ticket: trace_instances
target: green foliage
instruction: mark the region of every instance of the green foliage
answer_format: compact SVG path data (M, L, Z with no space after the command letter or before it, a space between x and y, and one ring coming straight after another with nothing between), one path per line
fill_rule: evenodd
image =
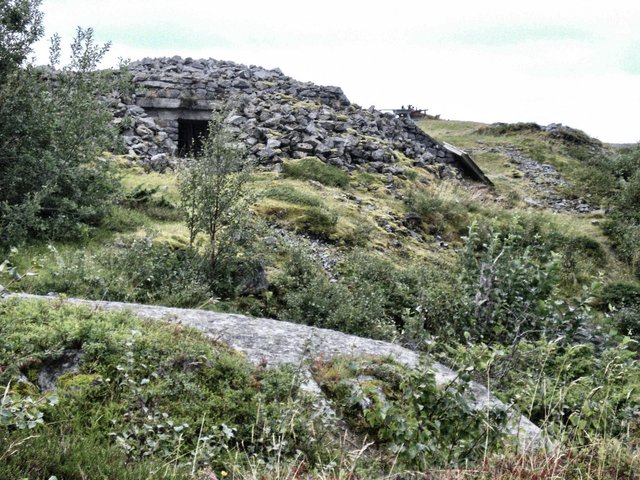
M22 278L22 275L18 272L18 268L11 263L11 256L18 253L17 249L13 247L8 257L0 263L0 298L9 291L11 286L15 283L19 282Z
M502 436L503 423L506 417L505 412L498 409L479 411L470 410L468 404L468 385L463 378L456 378L443 387L437 386L432 372L406 369L392 362L369 359L365 361L342 357L327 364L316 364L315 375L321 386L336 403L352 427L361 432L366 433L386 448L391 456L397 457L402 467L424 471L430 468L475 463L496 449Z
M261 214L266 220L285 226L298 232L307 234L316 238L328 240L332 240L335 234L338 221L338 214L331 209L324 206L313 206L289 204L281 200L277 202L268 202L258 205L258 209Z
M635 283L621 282L615 282L604 286L600 294L600 299L602 307L606 308L610 306L616 308L636 306L640 306L640 285Z
M543 129L540 125L530 122L506 123L498 122L478 129L478 133L485 135L493 135L497 136L520 133L532 133L539 132Z
M10 420L0 426L0 478L38 477L83 478L183 478L205 467L228 471L249 459L265 463L280 458L301 458L312 465L320 448L315 441L324 427L310 416L307 401L299 392L296 372L292 368L254 369L239 355L192 330L157 322L144 322L124 313L102 313L61 303L0 301L0 333L3 339L0 349L0 382L8 392L3 401L1 418ZM68 351L82 351L76 373L70 372L56 379L59 401L44 404L35 398L30 402L17 392L18 378L35 378L42 368L56 363ZM33 426L26 419L25 430L18 415L33 416Z
M546 338L535 341L522 341L510 347L480 344L458 346L456 353L451 354L456 348L450 349L449 358L455 359L455 364L475 368L479 379L488 380L499 397L515 403L523 413L558 439L569 439L580 444L597 438L616 437L629 439L628 435L637 425L637 419L634 412L640 400L640 366L630 341L624 341L620 344L600 349L589 343L569 344L561 337L552 341Z
M318 207L305 208L302 215L296 219L295 225L300 231L305 232L315 237L329 239L334 232L338 219L338 215L330 210L325 209Z
M291 160L283 163L284 175L288 177L306 180L312 180L317 181L327 186L344 188L350 183L350 177L348 173L335 166L329 165L314 157L310 157L299 160Z
M609 221L605 224L604 229L605 233L609 236L615 246L617 254L630 265L636 276L640 278L640 224L619 213L614 213Z
M569 238L564 242L565 257L571 257L581 255L590 259L597 265L601 267L605 265L606 261L606 253L599 242L587 236L579 236L575 237Z
M59 427L47 426L39 430L40 434L26 437L15 434L7 439L15 442L15 447L5 452L7 460L0 463L0 477L9 479L34 478L48 479L52 477L67 480L84 480L88 478L107 478L123 480L146 480L152 478L167 480L185 480L194 478L182 469L174 472L173 465L165 466L152 457L139 460L135 462L128 461L126 454L116 446L105 442L103 436L95 432L87 431L83 437L69 433L69 429L74 426L67 424Z
M415 270L398 268L393 262L379 256L361 252L355 252L345 258L339 266L340 280L349 290L353 296L352 305L357 306L361 311L361 316L372 320L377 317L399 328L402 327L402 311L409 306L415 305L422 286L419 276L419 272Z
M402 313L404 309L415 304L417 295L418 283L415 272L401 270L388 261L372 255L357 253L345 258L338 267L340 275L337 279L332 280L322 271L322 267L302 251L294 250L286 261L283 272L274 281L272 286L278 303L272 306L274 314L283 319L325 328L331 328L345 332L374 338L391 339L403 321Z
M21 430L28 429L33 429L44 423L43 417L47 407L54 406L58 404L58 399L56 395L51 392L41 395L34 389L38 395L35 399L28 395L24 396L17 392L10 389L11 385L7 384L4 393L0 402L0 426L16 428Z
M460 258L462 269L462 284L471 307L471 315L465 328L473 337L508 342L524 336L539 336L550 328L554 328L551 307L554 300L554 288L558 281L556 257L546 250L539 238L524 239L518 230L518 226L515 222L507 232L494 231L490 230L484 239L477 225L472 225L465 243L464 252Z
M627 335L640 343L640 306L635 306L633 307L626 307L619 310L613 315L613 319L618 330L622 335Z
M108 48L95 45L92 30L78 29L72 48L72 57L69 65L56 72L27 67L13 71L0 86L0 116L8 120L0 124L0 244L20 244L32 235L56 238L71 238L79 236L90 226L100 225L118 191L118 186L112 166L97 157L113 145L114 133L109 124L111 116L105 105L97 99L112 87L95 69ZM60 49L59 39L55 37L52 47L52 62L58 62Z
M8 75L22 64L32 50L32 46L42 35L44 31L42 24L42 14L39 9L42 0L3 0L0 6L0 85L4 84Z
M456 237L464 233L468 227L469 221L469 209L467 205L446 200L432 193L422 191L415 189L411 189L406 195L404 199L407 208L409 212L418 214L421 220L424 225L427 232L432 235L447 235L451 233Z
M221 118L213 118L209 124L209 134L204 144L202 153L198 157L187 162L179 174L179 187L181 207L186 216L186 221L190 236L190 245L193 245L197 235L202 232L207 238L210 273L215 278L218 272L220 263L232 253L236 234L240 234L241 217L246 210L247 191L245 187L249 177L248 165L242 148L234 142L228 130L224 125Z
M350 303L352 299L349 291L344 285L333 282L323 273L319 264L300 251L293 251L285 264L283 273L273 282L273 287L276 293L278 304L275 314L281 319L325 328L335 328L348 333L359 333L364 325L374 337L380 335L382 325L377 324L371 325L364 321Z
M35 284L36 291L44 293L53 291L78 297L87 298L146 303L157 303L181 307L193 307L206 303L211 299L212 293L209 287L207 263L196 253L187 249L176 249L162 242L156 242L149 238L145 238L127 243L121 242L93 255L80 251L71 251L65 254L53 252L57 266L47 275L37 280Z
M375 255L359 252L347 255L336 265L331 278L322 271L322 266L302 252L293 252L286 260L282 272L273 280L272 291L274 295L267 314L280 318L371 337L386 338L399 333L408 345L420 347L428 335L446 339L496 341L510 343L523 338L538 338L548 332L562 332L571 336L588 320L589 290L579 291L575 299L568 301L560 295L560 256L553 254L548 241L535 233L536 228L519 220L504 226L482 227L476 223L471 227L463 249L458 254L455 268L419 263L410 268L396 266L390 261ZM567 243L575 258L589 257L599 258L601 251L599 245L578 236L574 239L550 239L559 247Z
M597 304L599 308L605 312L620 335L627 335L637 341L640 341L640 285L635 283L621 282L606 284L600 292Z
M322 207L322 201L318 196L306 193L288 185L282 185L280 186L273 187L264 192L265 197L297 205L313 207Z
M589 237L583 236L576 236L567 238L559 237L557 240L557 247L561 257L559 261L560 271L560 284L569 292L575 290L576 286L590 283L606 266L608 261L607 253L599 242ZM547 244L552 243L547 240Z
M179 208L162 193L160 186L147 187L143 185L137 185L124 196L122 203L133 209L143 213L151 219L161 221L177 221L182 220L183 216Z
M592 199L610 207L610 211L603 226L605 232L613 243L620 258L629 265L637 275L640 271L640 210L640 147L635 146L614 152L604 152L600 154L591 154L583 162L582 168L578 172L576 176L576 184L577 193Z

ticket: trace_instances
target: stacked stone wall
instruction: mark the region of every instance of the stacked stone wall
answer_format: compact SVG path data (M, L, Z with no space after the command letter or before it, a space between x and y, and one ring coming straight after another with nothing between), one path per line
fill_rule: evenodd
M249 158L263 165L276 165L287 159L314 156L328 163L350 170L357 168L372 172L397 174L402 171L400 159L409 159L414 165L427 167L445 176L459 175L458 169L452 167L457 159L441 145L418 128L412 120L397 118L394 114L381 112L372 107L365 109L351 103L340 88L297 81L285 75L278 69L272 70L225 61L172 58L146 58L129 65L135 92L128 98L123 97L115 109L116 124L120 125L127 153L138 161L160 171L171 165L177 152L178 120L208 120L215 111L221 112L228 126L246 146Z

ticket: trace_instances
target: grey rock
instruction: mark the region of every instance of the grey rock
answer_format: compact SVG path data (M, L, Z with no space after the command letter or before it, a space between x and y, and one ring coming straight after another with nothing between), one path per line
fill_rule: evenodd
M259 150L257 154L259 158L264 159L269 159L275 156L277 153L275 150L269 147L267 147L260 150Z
M137 106L144 108L167 109L177 109L181 107L181 99L165 98L141 98L137 100Z
M45 361L43 366L38 373L37 378L37 384L42 391L51 390L56 390L55 384L58 378L64 374L78 372L80 363L83 356L82 350L65 350L59 357Z
M310 143L301 142L296 145L296 149L299 151L307 153L312 153L314 150L314 146Z
M262 69L258 69L253 71L253 77L259 80L267 80L273 77L275 74L266 70Z
M419 354L394 344L352 336L334 331L274 320L203 311L114 302L103 302L79 299L64 299L68 303L85 305L106 310L127 310L141 317L178 323L192 327L245 353L248 359L254 363L304 365L321 356L325 359L347 355L381 357L390 357L411 368L422 368ZM501 408L509 411L508 432L521 448L529 450L542 448L549 445L549 441L533 423L491 395L484 386L472 382L470 386L471 396L468 401L472 409ZM78 352L70 352L60 364L52 367L46 377L50 384L60 375L78 365L81 357ZM458 374L440 363L430 361L428 368L434 373L437 384L443 386L455 380ZM39 299L50 301L55 298L20 294L7 297L14 298Z
M238 126L246 122L246 118L240 115L231 115L225 119L225 123L226 123L233 126Z
M136 127L136 134L144 139L150 137L154 134L153 133L149 128L143 125L140 125Z
M273 247L277 246L278 242L277 238L273 236L266 236L263 241L265 245L270 246L268 247Z
M232 106L234 119L231 126L241 141L251 148L272 138L280 142L267 144L273 151L282 148L277 155L267 155L266 163L274 165L281 161L281 156L297 158L313 153L321 158L350 170L357 166L378 162L392 164L397 161L391 150L403 151L418 167L433 163L445 165L445 176L455 176L449 166L453 161L433 139L421 131L411 120L395 118L394 114L378 112L374 108L364 109L350 103L340 88L331 86L320 86L307 82L299 82L286 76L278 69L271 70L210 59L195 60L173 57L156 59L148 58L130 64L136 95L132 99L129 94L110 96L109 101L115 116L132 116L138 125L142 124L152 131L153 137L143 130L141 136L134 131L126 136L139 136L139 141L127 140L127 145L140 145L135 149L141 162L149 162L154 152L172 154L178 139L178 120L204 119L227 103ZM168 143L160 131L168 134L174 144ZM265 130L262 135L254 134L257 129ZM148 118L143 123L137 118Z
M150 168L154 171L158 172L163 173L168 169L173 169L174 165L170 157L165 152L160 154L156 154L151 157L149 163Z
M384 159L385 155L385 154L384 150L380 149L376 149L378 150L373 151L371 155L374 161L380 161Z
M266 147L268 148L275 149L279 148L282 144L283 143L279 140L274 138L269 138L267 141Z
M251 87L251 85L247 80L243 79L237 79L232 82L232 86L236 88L245 89L247 89Z
M143 86L145 87L156 88L169 88L174 86L174 84L169 82L152 80L145 80L139 83Z

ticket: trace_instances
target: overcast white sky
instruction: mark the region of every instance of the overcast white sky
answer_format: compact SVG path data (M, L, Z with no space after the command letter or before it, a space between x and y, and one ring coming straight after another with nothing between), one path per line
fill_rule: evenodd
M349 99L365 107L389 108L412 104L445 118L489 122L534 121L543 124L560 122L583 130L607 142L640 142L640 0L552 0L517 1L513 0L375 0L371 1L323 0L312 2L288 0L44 0L42 5L47 38L57 31L68 44L77 26L93 27L99 40L113 42L106 64L116 64L118 57L137 59L147 56L190 56L196 58L213 58L282 69L284 73L299 80L342 87ZM46 63L48 46L44 41L35 48L39 63Z

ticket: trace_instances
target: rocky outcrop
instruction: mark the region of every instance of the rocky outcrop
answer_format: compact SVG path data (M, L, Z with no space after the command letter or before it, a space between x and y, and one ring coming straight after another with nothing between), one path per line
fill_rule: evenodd
M395 344L353 336L330 330L270 319L206 311L114 302L107 302L78 299L64 299L68 302L105 310L128 310L141 317L178 323L198 329L215 340L224 342L234 348L243 352L251 363L265 365L292 364L304 369L315 359L320 357L326 360L342 355L389 357L406 366L413 368L424 368L419 355L415 352ZM511 409L508 427L509 433L523 449L536 449L549 446L540 429L529 420ZM470 406L475 409L496 408L509 408L496 398L482 385L472 382L469 389L474 397L470 399ZM437 385L444 386L456 380L458 374L438 362L427 362L428 366L434 373ZM54 297L17 294L8 297L29 299L58 300ZM320 393L319 388L308 372L306 389Z
M356 168L371 172L402 174L401 160L425 167L442 176L455 176L461 174L454 166L456 159L452 154L417 127L411 119L397 118L393 113L383 113L373 108L364 109L350 102L340 88L296 81L276 69L272 70L225 61L172 58L141 59L128 65L134 85L134 95L121 97L113 106L116 124L120 126L127 152L132 157L156 170L161 170L171 165L171 158L179 153L181 121L207 121L213 112L222 110L225 121L246 146L249 158L261 164L274 165L286 159L314 156L324 161L350 170Z

